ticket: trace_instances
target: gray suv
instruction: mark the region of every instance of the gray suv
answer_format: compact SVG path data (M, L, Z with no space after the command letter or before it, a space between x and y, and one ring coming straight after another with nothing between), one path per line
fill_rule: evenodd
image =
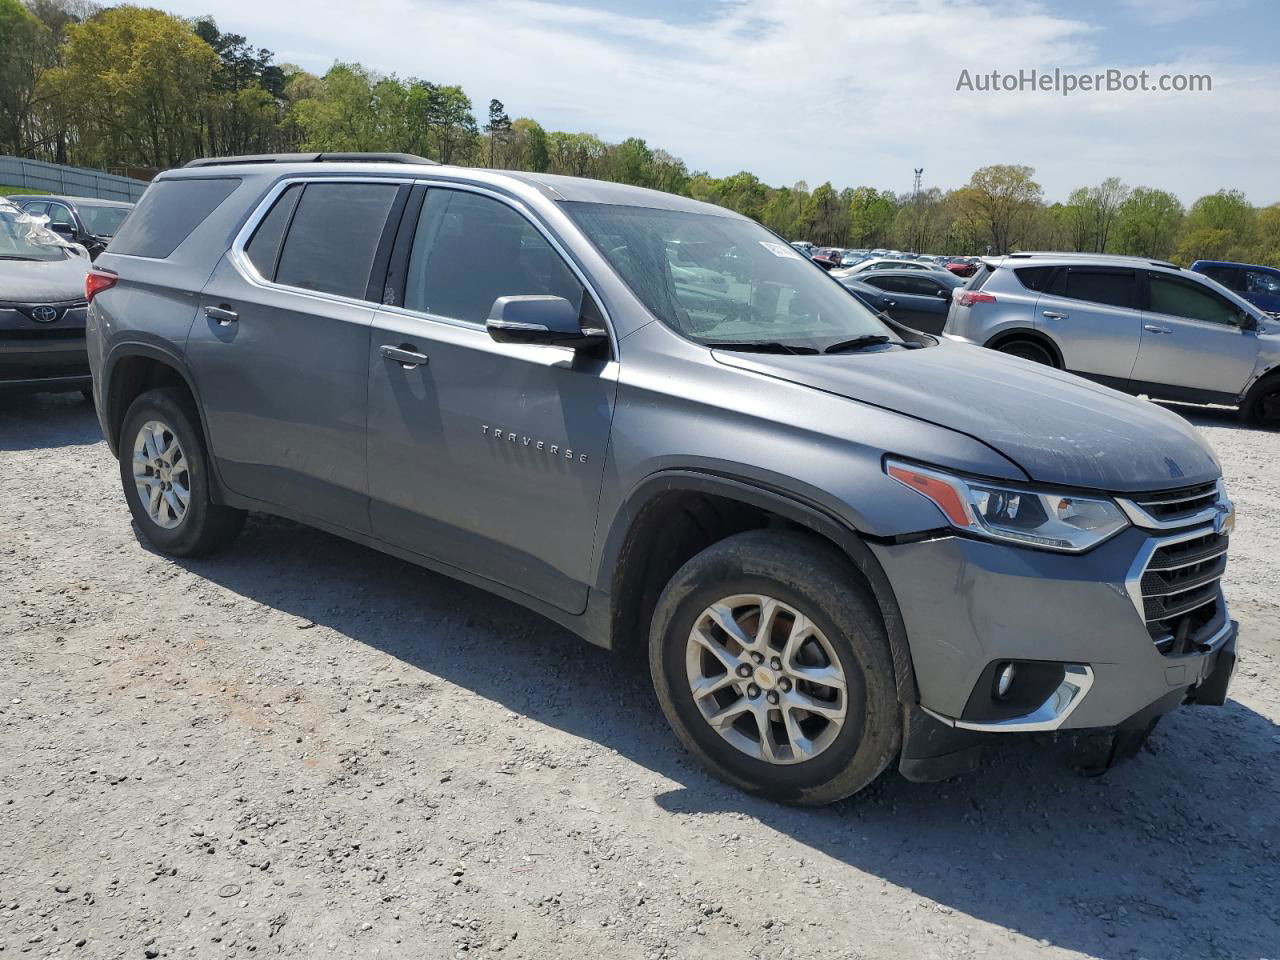
M1072 372L1120 390L1164 399L1238 406L1247 418L1262 425L1280 428L1280 323L1211 278L1164 261L1096 254L1026 253L985 261L964 290L956 293L943 331L948 335Z
M910 779L937 779L971 768L982 745L1015 732L1108 727L1115 757L1137 745L1161 715L1182 703L1223 704L1235 661L1236 631L1219 588L1234 514L1214 454L1191 426L1170 412L1041 366L919 333L876 317L825 272L762 226L718 206L618 184L537 174L444 167L410 157L336 162L322 156L205 160L158 177L98 263L90 283L89 348L102 429L119 460L124 495L141 536L161 552L188 557L227 545L252 509L293 518L495 592L607 648L646 648L657 697L678 738L716 775L746 790L789 803L822 804L859 791L893 763ZM675 250L700 269L674 272Z

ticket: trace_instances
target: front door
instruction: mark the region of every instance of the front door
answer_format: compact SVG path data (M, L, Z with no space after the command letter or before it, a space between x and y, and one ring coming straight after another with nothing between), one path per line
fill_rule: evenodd
M495 298L531 294L564 296L590 313L599 309L559 252L527 217L496 197L464 190L432 187L414 221L411 201L386 287L397 304L378 311L368 352L369 414L368 450L372 527L381 539L524 592L571 613L585 609L596 515L616 390L617 365L607 355L590 356L564 348L503 344L491 340L483 325Z
M315 182L290 186L276 200L251 237L240 260L235 252L221 261L203 291L186 350L198 386L209 432L209 445L224 483L234 492L356 531L368 531L368 498L365 453L367 363L370 327L375 309L367 294L372 265L400 187L394 183Z
M1250 379L1260 354L1256 333L1242 329L1244 309L1202 283L1170 274L1149 272L1146 304L1144 309L1142 346L1133 374L1134 390L1175 398L1230 402L1243 392Z

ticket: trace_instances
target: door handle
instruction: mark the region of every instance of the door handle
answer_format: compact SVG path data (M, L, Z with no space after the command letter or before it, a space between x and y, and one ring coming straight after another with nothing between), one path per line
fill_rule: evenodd
M408 345L396 346L383 344L380 348L381 355L385 358L400 363L404 369L412 369L430 362L427 355L415 351Z
M1065 313L1048 310L1043 311L1043 316L1049 319L1068 319L1069 315Z
M221 325L228 325L238 321L238 313L225 305L215 307L210 305L205 306L204 311L207 318L215 320Z
M1153 324L1145 324L1143 327L1144 330L1155 334L1169 334L1173 332L1171 328L1161 326Z

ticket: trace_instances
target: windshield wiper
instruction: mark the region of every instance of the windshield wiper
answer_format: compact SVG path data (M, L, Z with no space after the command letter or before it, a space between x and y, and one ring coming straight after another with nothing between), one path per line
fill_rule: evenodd
M788 354L816 354L820 352L812 347L765 341L745 341L741 342L719 341L705 341L706 345L716 349L721 349L745 352Z
M836 342L824 348L823 353L829 354L841 352L860 350L867 347L895 342L891 337L884 335L863 335L850 339Z
M40 258L26 256L14 255L0 255L0 260L25 261L36 261Z

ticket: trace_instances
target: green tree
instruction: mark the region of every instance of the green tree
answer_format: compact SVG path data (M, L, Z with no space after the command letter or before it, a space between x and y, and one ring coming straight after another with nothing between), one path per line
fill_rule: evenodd
M1198 198L1187 213L1182 234L1174 256L1184 264L1197 259L1245 259L1253 246L1257 213L1240 191L1224 190Z
M1042 198L1042 188L1034 179L1034 168L1022 165L992 165L978 169L971 177L968 185L970 192L967 196L978 221L987 237L991 254L1009 253L1020 241L1021 235L1031 224L1034 212L1039 208Z
M889 242L889 237L897 212L896 200L892 193L861 185L853 190L849 204L849 242L853 247L868 248L882 247Z
M478 132L471 102L460 86L446 86L422 81L420 98L421 120L430 142L427 153L444 164L463 163L470 157Z
M0 152L26 156L32 155L40 141L36 118L39 83L42 75L55 61L56 46L51 31L26 9L19 0L0 0Z
M488 138L489 167L494 168L498 166L498 161L505 146L511 138L512 122L502 102L496 99L491 99L488 108L488 121L484 129Z
M607 179L638 186L650 187L655 185L656 177L654 153L642 139L633 137L627 139L608 151L608 165Z
M1117 211L1115 227L1110 247L1116 253L1162 259L1166 259L1173 255L1184 216L1184 209L1176 196L1166 191L1143 187L1133 189Z
M120 5L67 28L62 65L47 71L43 78L61 120L76 128L77 148L81 161L95 164L130 163L156 167L176 166L204 152L203 125L219 63L216 53L182 20L157 10Z

